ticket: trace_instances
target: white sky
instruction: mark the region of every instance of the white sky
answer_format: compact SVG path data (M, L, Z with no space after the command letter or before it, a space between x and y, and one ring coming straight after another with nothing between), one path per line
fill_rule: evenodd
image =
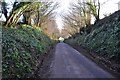
M67 14L69 10L70 4L71 3L75 1L76 0L52 0L59 3L60 3L60 7L56 10L57 14L56 18L56 22L58 26L58 27L60 30L63 29L63 24L62 20L61 15Z
M101 14L100 12L100 17L103 18L103 14L107 14L112 13L118 10L118 3L120 0L109 0L109 1L102 5L101 6L101 11L100 9ZM100 3L104 3L105 0L100 0ZM106 0L106 1L107 1L108 0Z

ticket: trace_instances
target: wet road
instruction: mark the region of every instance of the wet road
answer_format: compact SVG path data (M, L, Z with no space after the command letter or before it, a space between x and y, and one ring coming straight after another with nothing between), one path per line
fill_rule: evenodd
M51 65L51 74L50 78L114 78L113 76L98 66L93 62L84 56L76 50L71 47L68 45L64 43L58 43L56 46L55 56L54 57L53 61Z

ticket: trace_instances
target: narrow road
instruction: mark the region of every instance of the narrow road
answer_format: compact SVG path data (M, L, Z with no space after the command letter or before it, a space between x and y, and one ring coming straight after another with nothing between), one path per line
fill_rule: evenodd
M92 61L88 59L80 53L68 45L64 43L58 43L56 46L55 56L53 61L51 65L52 66L51 69L51 74L50 78L114 78L113 76L98 66L93 62Z

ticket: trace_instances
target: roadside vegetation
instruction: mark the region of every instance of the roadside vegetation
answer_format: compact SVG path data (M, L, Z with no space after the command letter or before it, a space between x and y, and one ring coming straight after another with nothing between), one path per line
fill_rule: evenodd
M4 16L6 20L4 21L0 21L0 28L2 33L2 37L0 37L0 41L2 38L2 76L3 80L5 78L25 78L33 76L35 71L36 71L38 66L40 67L46 54L48 54L50 49L52 48L55 43L55 40L50 39L47 34L45 34L42 28L41 29L43 23L44 23L48 20L54 19L54 11L57 7L58 4L50 1L41 2L43 1L24 2L16 1L10 6L14 7L8 13L9 5L11 5L4 1L0 3L2 9L1 13L2 15L0 17ZM6 14L10 13L9 14L9 15Z
M28 25L20 25L17 29L13 28L4 28L3 26L2 31L2 61L3 61L2 66L3 70L2 68L3 73L2 71L3 78L13 78L17 77L20 78L24 77L23 78L27 76L29 74L27 73L32 74L32 71L33 73L36 67L37 69L37 66L41 63L43 58L46 53L47 55L48 49L49 51L52 45L53 45L53 41L48 38L49 37L45 35L39 28L30 26Z
M86 23L81 24L83 23L77 25L77 23L70 23L73 24L73 27L71 28L78 29L76 33L73 30L72 34L70 31L67 31L73 35L64 41L76 48L81 47L79 48L83 48L85 49L89 52L88 55L93 56L94 56L94 60L97 60L98 62L102 61L107 68L108 66L108 68L116 73L120 74L120 11L116 11L116 12L110 15L111 16L106 16L105 18L101 19L96 19L96 20L94 24L90 24L89 21L86 25ZM71 18L65 18L65 22L68 19L70 20L68 21L72 21L71 22L75 20L76 21L85 21L82 19L89 20L90 20L90 18L86 18L86 16L83 16L81 19L81 15L79 15L79 19L75 18L76 17ZM80 12L78 11L80 10L74 10L77 9L78 8L80 9L80 6L74 7L76 8L73 10ZM92 15L94 14L89 14L89 16ZM91 5L90 3L89 5ZM86 10L85 8L84 10Z

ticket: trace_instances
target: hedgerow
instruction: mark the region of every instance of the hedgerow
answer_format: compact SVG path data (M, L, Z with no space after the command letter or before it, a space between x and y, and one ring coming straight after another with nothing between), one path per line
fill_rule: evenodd
M116 63L120 63L120 11L118 11L113 14L99 21L95 24L91 27L93 27L90 33L87 34L85 31L81 36L81 34L73 39L74 38L71 38L65 41L68 43L73 45L73 44L84 47L85 48L93 52L94 52L99 55L103 57L109 59L107 60L112 60L116 62Z
M53 42L42 32L39 28L30 26L28 25L22 25L17 28L13 28L7 27L9 28L2 27L2 70L3 78L20 78L25 77L28 73L32 73L32 72L37 65L36 65L39 61L42 55L43 56L46 52L47 54L47 52L51 46Z

